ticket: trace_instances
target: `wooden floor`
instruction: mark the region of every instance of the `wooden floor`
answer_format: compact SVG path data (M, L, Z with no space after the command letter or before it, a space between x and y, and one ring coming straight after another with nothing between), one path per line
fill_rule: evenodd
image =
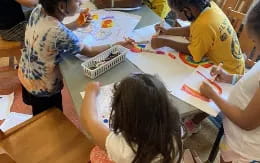
M70 96L68 91L66 87L64 87L63 91L62 89L63 103L64 113L79 129L80 127L79 119L74 109L74 107ZM11 111L14 112L28 114L32 114L31 106L27 105L23 103L22 98L21 87L20 87L15 90L15 95L14 102L11 108ZM0 58L0 69L3 69L7 67L8 65L8 58ZM0 123L1 125L2 121L0 121ZM1 80L0 82L1 84Z

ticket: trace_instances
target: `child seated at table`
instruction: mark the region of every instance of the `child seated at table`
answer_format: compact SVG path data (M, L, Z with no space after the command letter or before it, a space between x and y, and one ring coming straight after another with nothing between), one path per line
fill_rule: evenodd
M241 51L240 46L237 35L230 22L226 16L223 12L215 3L208 0L168 0L168 3L172 9L176 12L179 18L183 20L188 20L192 22L190 26L187 27L173 28L167 30L159 25L155 25L155 29L160 32L161 35L169 35L190 37L190 43L181 43L174 41L172 41L158 37L152 38L152 48L159 48L165 46L171 47L177 51L188 54L192 56L194 61L197 62L201 61L204 56L208 57L210 61L217 65L223 62L223 68L230 73L237 74L243 74L245 69L245 63L243 55ZM184 123L188 131L189 135L193 134L198 132L200 128L200 122L208 116L206 113L200 113L193 117L189 117L184 120Z
M86 45L82 44L75 34L71 30L75 29L79 27L88 25L90 15L85 12L82 24L82 16L73 22L66 25L62 24L63 19L68 16L73 16L79 9L81 2L80 0L39 0L39 4L32 12L26 29L25 38L25 47L23 50L18 72L19 78L22 84L23 100L27 105L32 105L33 115L35 115L51 107L56 107L62 110L62 101L61 90L63 87L62 77L60 72L58 66L62 59L66 55L74 55L78 53L91 57L111 47L110 45L95 47L89 47ZM120 42L121 45L127 46L129 42Z
M175 41L171 41L158 37L152 38L152 48L159 48L165 46L171 47L177 51L192 55L194 61L197 62L201 61L203 57L207 56L209 59L217 65L222 62L223 64L223 68L230 73L243 74L245 67L243 54L242 54L237 36L237 35L231 24L226 16L218 6L214 2L210 2L207 0L168 0L168 3L173 10L177 13L178 17L183 20L188 20L192 22L190 26L178 28L178 27L169 29L167 30L159 25L155 25L156 31L160 31L160 35L166 35L181 36L190 37L190 43L180 43Z
M92 137L95 144L99 146L95 148L93 152L100 152L100 148L106 152L110 160L117 163L130 163L134 162L138 163L159 162L180 162L182 157L182 146L181 135L180 116L177 110L172 105L168 96L167 90L162 82L154 76L146 74L132 74L125 78L119 83L115 84L112 105L112 109L109 122L111 129L107 128L103 123L98 120L96 106L96 98L98 94L100 86L100 83L94 82L87 84L85 91L85 95L81 109L81 122L83 127ZM102 158L92 158L95 159L101 159L99 160L90 160L94 162L107 162Z
M221 145L220 143L221 158L222 162L249 162L251 163L256 162L260 162L260 106L260 63L259 61L244 75L236 75L227 73L222 70L218 70L214 67L211 72L212 77L213 76L217 75L216 80L220 82L233 83L235 85L230 94L227 100L222 99L207 83L203 83L199 91L205 96L213 100L224 114L223 125L225 133ZM246 26L250 38L255 42L256 47L256 51L259 55L260 51L260 11L260 1L258 0L253 7L249 10L245 26Z

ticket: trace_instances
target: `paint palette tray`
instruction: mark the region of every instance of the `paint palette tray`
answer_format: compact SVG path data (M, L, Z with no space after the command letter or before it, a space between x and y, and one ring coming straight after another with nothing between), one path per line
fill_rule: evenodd
M120 45L116 45L109 49L86 61L81 64L85 73L85 75L92 79L94 79L112 68L125 60L126 56L126 54L128 51L128 49Z

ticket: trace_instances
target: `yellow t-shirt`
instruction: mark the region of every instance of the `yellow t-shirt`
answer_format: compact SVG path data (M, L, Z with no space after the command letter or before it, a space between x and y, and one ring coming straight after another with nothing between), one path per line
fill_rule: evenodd
M165 18L169 12L170 10L170 9L168 5L167 0L144 0L144 3L149 7L157 14L162 18Z
M194 61L199 61L205 56L206 56L217 65L223 61L223 68L230 73L243 74L245 67L244 58L240 48L240 45L238 40L237 35L230 22L226 16L218 6L213 2L211 2L211 7L204 10L190 26L190 39L191 43L189 44L188 48L190 52L193 57Z

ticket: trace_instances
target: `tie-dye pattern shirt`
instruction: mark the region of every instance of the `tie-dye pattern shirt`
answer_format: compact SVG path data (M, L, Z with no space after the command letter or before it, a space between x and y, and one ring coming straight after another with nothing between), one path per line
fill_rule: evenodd
M60 72L58 66L63 56L67 54L74 55L81 51L81 45L79 40L75 34L71 31L63 24L53 17L46 15L43 8L39 4L33 11L30 18L26 29L25 36L25 47L22 52L22 56L20 61L18 73L19 78L23 86L32 94L39 97L50 96L61 91L63 86L62 77Z

